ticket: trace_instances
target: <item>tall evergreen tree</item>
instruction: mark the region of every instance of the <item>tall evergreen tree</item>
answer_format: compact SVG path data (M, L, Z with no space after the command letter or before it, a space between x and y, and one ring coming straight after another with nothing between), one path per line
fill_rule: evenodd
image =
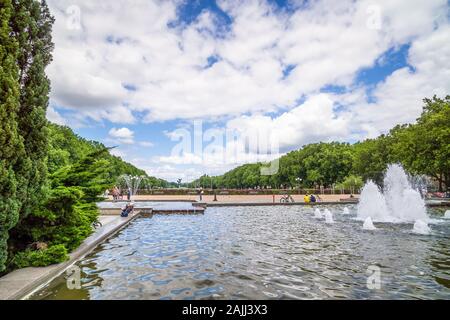
M14 171L14 167L24 155L24 148L21 137L18 130L17 115L20 97L18 79L18 69L16 66L16 62L18 51L18 46L16 41L10 37L11 30L9 26L9 22L11 18L12 10L11 0L0 0L0 7L0 103L0 209L0 273L5 269L5 262L7 258L7 248L8 234L9 230L15 226L19 218L19 212L21 204L17 196L19 178Z
M46 159L48 148L46 112L49 100L50 82L45 73L45 69L52 60L52 53L54 46L51 33L54 20L45 1L29 0L12 0L13 13L10 25L13 37L18 41L19 51L17 58L17 65L19 69L20 102L18 112L18 122L20 135L22 136L25 149L25 156L21 157L15 168L21 177L19 193L19 199L21 200L20 219L24 218L32 212L33 208L36 208L44 195L44 188L47 174Z

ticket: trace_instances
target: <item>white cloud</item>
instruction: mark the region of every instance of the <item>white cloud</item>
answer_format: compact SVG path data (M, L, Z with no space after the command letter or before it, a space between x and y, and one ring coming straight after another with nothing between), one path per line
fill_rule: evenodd
M279 139L281 151L297 148L306 143L324 140L352 140L377 136L399 123L413 122L420 114L424 97L448 94L450 90L450 36L447 0L345 1L319 0L301 4L302 9L292 13L275 9L275 5L265 1L219 1L219 5L234 21L227 32L218 29L215 14L205 10L192 25L170 28L167 24L177 18L177 6L181 1L134 0L131 6L129 1L48 0L55 18L54 39L56 46L53 62L48 70L52 83L51 106L47 118L60 123L69 123L55 110L55 106L66 108L76 113L74 117L79 123L85 118L100 122L104 120L128 126L137 122L201 119L218 122L223 128L236 129L245 134L262 128ZM389 48L397 48L407 43L412 44L407 61L415 70L399 69L372 90L371 94L375 101L369 99L366 85L354 83L360 69L373 67L380 58ZM170 173L172 167L165 167L165 177L181 175L183 171L178 169L182 164L203 165L210 171L219 167L220 156L199 157L194 151L180 155L158 156L158 162L177 167L177 173ZM81 11L81 29L67 28L71 17L64 12L74 2ZM346 86L344 94L319 94L325 85ZM112 137L122 128L115 131L109 137L125 144L135 143L133 135L126 137ZM380 13L380 28L374 28L367 24ZM208 57L217 57L217 63L208 66ZM244 142L238 141L225 148L239 147ZM143 147L152 147L151 142L137 142ZM168 138L177 139L177 133L167 132ZM307 99L300 105L299 99Z
M252 116L244 116L235 119L228 122L228 128L234 129L245 133L246 137L258 133L262 136L262 132L278 141L281 149L288 149L294 146L298 147L313 142L324 141L342 140L349 136L351 115L347 113L338 113L334 111L334 102L327 94L320 94L309 98L306 102L285 113L273 118L269 116L260 115Z
M196 179L204 173L200 170L196 168L181 168L178 166L167 165L161 164L155 165L145 165L139 166L146 171L148 175L153 176L164 179L168 181L177 181L178 179L182 179L184 183L192 181Z
M149 148L154 147L154 143L153 143L149 141L140 141L138 144L143 147Z
M373 93L376 103L367 103L365 95L358 95L350 104L350 110L353 116L352 126L364 128L370 137L375 137L397 125L412 122L420 116L423 106L423 98L436 95L443 97L450 92L450 64L450 46L448 40L450 36L450 26L447 25L439 28L431 34L416 39L412 44L408 58L408 63L416 69L412 71L406 67L396 71L376 87Z
M259 115L242 116L228 121L225 128L216 128L203 132L197 145L202 144L200 149L196 149L192 141L194 134L193 130L183 129L183 134L179 131L167 132L166 135L176 140L178 144L173 150L171 155L156 157L154 161L174 165L199 165L209 169L229 167L252 162L264 162L272 160L281 156L283 152L290 151L294 145L298 147L312 142L323 141L345 140L350 135L351 113L335 111L335 103L329 95L320 94L311 97L302 104L289 111L274 117Z
M134 144L134 132L127 128L123 128L117 129L118 128L113 128L109 131L109 135L112 140L122 144Z
M199 165L203 164L203 161L201 156L193 154L194 153L184 153L180 155L163 156L159 157L158 157L154 160L164 163L176 165L191 164L195 164Z
M266 1L224 1L219 4L233 19L231 30L222 37L215 37L216 28L214 15L206 10L195 23L184 28L168 28L168 23L176 18L176 7L179 2L137 0L131 5L125 0L109 1L103 0L97 1L79 0L82 26L80 30L67 29L67 17L64 12L72 1L51 0L50 4L56 17L55 36L56 47L54 62L48 70L53 83L52 102L72 108L95 120L105 119L118 123L132 123L136 120L132 112L147 112L146 121L237 116L245 113L268 112L284 107L294 108L296 100L305 95L314 94L326 84L350 85L359 69L373 65L377 58L390 47L431 34L436 23L442 23L446 0L422 1L388 1L378 2L382 20L381 30L367 28L369 16L367 9L374 4L370 1L316 1L291 15L275 10ZM205 68L209 56L221 57L211 68ZM282 73L288 65L297 66L286 79ZM133 84L137 90L126 90L123 84Z
M110 154L115 156L117 157L124 158L126 155L127 154L122 151L116 148L115 148L111 150L110 149Z
M49 121L59 125L65 125L67 124L66 121L54 108L50 107L47 110L47 118Z

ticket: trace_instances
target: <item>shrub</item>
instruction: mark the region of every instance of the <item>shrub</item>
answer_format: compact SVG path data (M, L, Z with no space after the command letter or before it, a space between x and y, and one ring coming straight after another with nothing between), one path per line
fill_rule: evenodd
M38 267L44 267L49 265L56 264L69 260L68 251L64 245L56 245L44 250L32 250L30 249L17 253L14 257L12 262L15 268Z

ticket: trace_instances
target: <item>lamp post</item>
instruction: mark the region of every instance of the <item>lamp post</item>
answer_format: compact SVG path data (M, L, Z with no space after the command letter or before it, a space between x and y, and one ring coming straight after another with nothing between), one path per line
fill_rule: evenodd
M298 177L297 176L296 181L298 185L299 193L300 193L301 188L301 184L303 180L302 178Z

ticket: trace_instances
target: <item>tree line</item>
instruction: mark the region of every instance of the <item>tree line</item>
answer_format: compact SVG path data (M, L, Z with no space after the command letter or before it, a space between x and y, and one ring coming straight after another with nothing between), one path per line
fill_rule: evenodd
M390 132L375 139L370 139L353 144L336 142L309 144L296 151L292 151L279 159L279 170L277 174L270 176L261 175L261 167L269 165L264 163L246 164L219 176L211 177L206 175L187 185L191 187L240 189L245 188L302 188L306 189L323 187L328 188L357 189L361 187L365 181L372 180L381 185L387 165L391 163L401 163L410 174L419 175L425 175L436 181L440 192L450 190L450 96L442 97L425 98L423 112L415 124L401 125L395 127Z

